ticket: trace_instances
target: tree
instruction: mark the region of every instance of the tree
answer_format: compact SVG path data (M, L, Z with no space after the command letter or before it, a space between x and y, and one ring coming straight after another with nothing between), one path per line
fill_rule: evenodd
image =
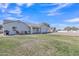
M70 27L68 26L63 29L69 31L72 30L74 31L79 30L79 28L75 27L76 26Z
M0 26L0 30L2 30L3 26L1 24Z
M72 29L72 28L68 26L63 29L69 31Z
M53 32L56 32L56 27L54 27L53 30Z
M48 26L46 27L50 27L51 26L47 23L43 23L41 24Z
M73 25L72 30L77 31L75 30L79 30L79 28L78 28L74 26Z

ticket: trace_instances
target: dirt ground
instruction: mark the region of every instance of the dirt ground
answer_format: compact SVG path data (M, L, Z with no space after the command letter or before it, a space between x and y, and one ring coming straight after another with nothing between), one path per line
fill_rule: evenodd
M54 33L50 33L50 34L55 35L63 35L74 36L79 36L79 32L58 32Z

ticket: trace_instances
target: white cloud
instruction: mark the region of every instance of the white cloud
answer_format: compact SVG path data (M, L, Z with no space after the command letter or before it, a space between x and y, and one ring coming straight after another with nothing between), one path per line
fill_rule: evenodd
M58 6L52 9L47 11L49 13L46 15L50 16L58 15L63 14L58 12L60 9L73 5L72 4L66 3L55 3L57 4L53 4L51 5L56 5ZM49 14L50 14L51 15L49 15Z
M25 4L23 3L17 3L18 6L23 6Z
M79 18L72 18L74 19L65 20L65 22L79 22Z
M56 3L57 7L52 9L53 10L49 10L49 12L55 12L61 9L69 6L73 4L66 3L62 3L60 4L61 3L57 4Z
M8 7L10 3L0 3L0 10L5 14L12 13L10 14L15 14L19 16L23 16L21 14L22 12L19 6L15 6L15 8L13 9L8 9ZM20 3L17 5L22 5L24 3Z
M13 15L9 14L5 13L7 14L2 14L2 16L1 16L4 20L5 17L9 17Z
M34 3L17 3L18 6L21 6L26 5L26 7L32 7L30 6L34 5Z
M21 7L16 6L18 7L15 7L15 9L9 10L8 13L17 15L18 17L22 17L23 15L22 16L22 12L20 8Z
M26 6L29 7L33 6L34 3L27 3Z
M30 19L30 16L26 16L19 18L11 16L5 16L4 19L13 20L20 20L25 21Z
M18 14L22 13L21 12L20 8L18 7L17 7L14 9L9 11L9 13Z
M0 8L7 8L9 4L7 3L0 3Z
M48 13L48 16L53 16L62 14L64 13L54 12L52 13Z
M18 18L12 17L7 17L4 19L14 20L18 20Z
M5 12L9 5L9 3L0 3L0 8L2 12Z

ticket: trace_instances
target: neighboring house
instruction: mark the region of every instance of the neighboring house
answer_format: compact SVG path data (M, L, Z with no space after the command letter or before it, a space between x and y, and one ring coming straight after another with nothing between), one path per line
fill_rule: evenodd
M4 20L3 23L3 31L5 35L9 35L22 34L30 34L43 33L48 33L49 29L50 28L42 24L27 24L19 20L15 21L9 20Z

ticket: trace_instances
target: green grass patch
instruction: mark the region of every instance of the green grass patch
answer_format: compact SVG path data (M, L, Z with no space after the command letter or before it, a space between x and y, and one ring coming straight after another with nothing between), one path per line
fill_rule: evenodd
M22 35L10 36L6 36L0 37L0 55L7 56L17 56L15 55L20 56L79 56L79 37L78 36L76 37L77 36L72 36L58 35L43 34L40 34L36 35Z

